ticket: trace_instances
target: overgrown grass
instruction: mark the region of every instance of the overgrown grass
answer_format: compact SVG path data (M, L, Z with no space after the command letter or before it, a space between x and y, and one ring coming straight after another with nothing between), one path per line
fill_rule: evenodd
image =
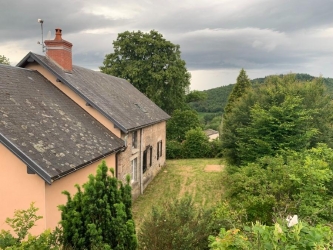
M181 160L168 160L166 165L149 185L143 194L134 202L132 210L137 229L139 229L144 217L151 212L153 206L158 206L184 196L187 193L191 194L196 205L207 208L217 204L221 199L222 191L221 172L206 172L204 168L208 165L223 165L222 159L183 159Z

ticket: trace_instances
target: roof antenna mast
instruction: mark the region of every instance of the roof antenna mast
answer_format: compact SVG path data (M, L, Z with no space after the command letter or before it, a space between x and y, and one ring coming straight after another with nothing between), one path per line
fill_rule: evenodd
M45 22L41 19L38 19L38 23L42 24L41 25L41 31L42 39L42 43L41 43L38 41L37 43L41 45L42 45L42 52L45 52L45 45L43 39L43 22Z

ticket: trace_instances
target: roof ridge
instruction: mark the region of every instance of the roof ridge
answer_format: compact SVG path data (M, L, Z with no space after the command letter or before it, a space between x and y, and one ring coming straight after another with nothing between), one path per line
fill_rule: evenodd
M119 77L107 74L103 72L96 70L92 69L77 65L73 64L72 66L78 68L80 68L86 70L92 71L96 73L100 73L109 77L113 77L121 80L126 80L126 79ZM46 58L47 60L51 60L49 58L44 55L36 54L38 53L30 52L36 56L38 56ZM53 62L52 59L51 61Z
M6 67L15 69L19 69L29 71L36 72L36 70L32 69L22 68L10 65L2 64L0 64L1 67Z
M68 74L60 68L45 56L38 55L31 52L17 64L21 68L27 63L30 57L43 67L53 74L59 81L63 83L82 98L91 106L113 123L115 127L125 133L168 120L170 116L144 94L137 89L134 85L127 80L122 78L109 75L99 71L95 71L81 66L73 65L73 70L71 74ZM135 103L139 103L145 110L139 110Z

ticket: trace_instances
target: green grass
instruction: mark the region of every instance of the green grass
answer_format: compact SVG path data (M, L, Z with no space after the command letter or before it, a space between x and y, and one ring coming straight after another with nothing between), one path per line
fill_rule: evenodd
M219 202L222 194L222 189L221 172L205 172L204 170L207 165L221 165L224 163L219 159L187 159L183 160L167 160L166 165L159 173L149 185L141 196L134 202L132 210L137 229L139 228L145 216L151 212L153 206L158 206L182 197L187 193L191 194L196 205L207 208L213 206Z

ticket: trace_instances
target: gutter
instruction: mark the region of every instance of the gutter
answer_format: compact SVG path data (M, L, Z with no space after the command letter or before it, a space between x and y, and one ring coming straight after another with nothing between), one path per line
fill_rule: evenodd
M123 147L116 149L108 152L108 153L102 155L96 158L82 164L73 168L70 170L66 172L64 172L56 176L52 177L52 182L53 182L62 178L79 170L83 168L88 165L89 165L98 161L105 158L113 153L116 153L124 151L126 148L127 147ZM116 165L114 168L116 172ZM51 184L50 182L49 184Z
M2 134L0 132L0 142L4 145L14 154L20 159L34 171L44 180L49 184L53 183L52 182L52 180L48 173L43 170L40 166L29 157L21 150L16 146L8 139Z
M140 126L128 129L128 132L130 132L140 129L156 124L161 122L169 120L171 117L168 117L170 118L166 118L158 121L153 122Z

